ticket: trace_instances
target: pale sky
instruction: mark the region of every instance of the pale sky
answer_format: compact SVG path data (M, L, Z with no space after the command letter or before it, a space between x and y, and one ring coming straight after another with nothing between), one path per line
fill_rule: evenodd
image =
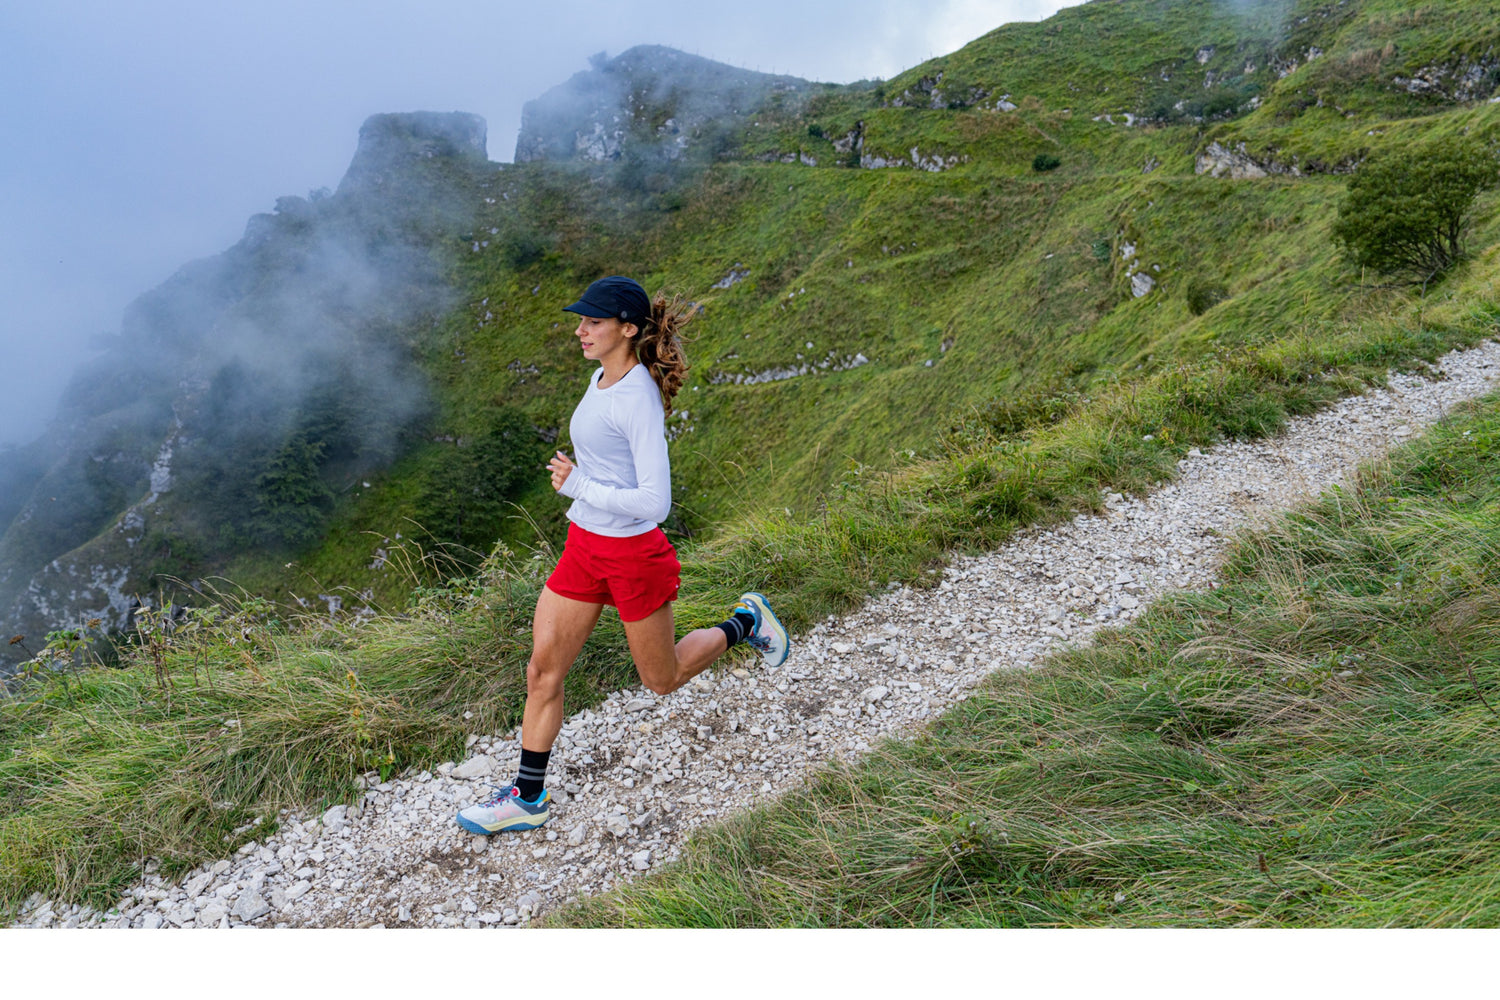
M117 332L125 305L190 260L219 252L239 240L249 215L270 210L277 197L337 185L353 153L359 126L369 114L411 110L472 111L488 119L490 159L510 161L523 103L587 67L588 55L603 50L613 55L638 44L664 44L747 68L836 82L893 75L1011 21L1040 19L1072 3L1059 0L768 0L710 5L672 0L567 0L551 3L467 0L214 0L21 0L0 5L0 192L0 445L33 438L51 414L68 374L95 334Z

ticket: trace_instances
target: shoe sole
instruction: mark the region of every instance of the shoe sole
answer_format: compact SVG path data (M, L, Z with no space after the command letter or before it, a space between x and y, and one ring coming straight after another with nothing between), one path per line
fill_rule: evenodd
M789 657L790 645L789 635L771 608L767 598L758 592L748 592L744 596L755 600L758 606L757 610L764 618L768 618L778 633L782 644L782 656L773 663L768 658L766 662L769 667L778 667Z
M505 825L490 829L479 823L464 817L461 813L455 816L456 823L466 831L479 835L490 835L496 833L522 831L536 828L546 823L550 817L550 812L515 820Z

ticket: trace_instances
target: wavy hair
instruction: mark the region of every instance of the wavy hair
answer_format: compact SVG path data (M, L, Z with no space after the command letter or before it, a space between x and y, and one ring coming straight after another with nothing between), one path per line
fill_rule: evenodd
M683 301L680 296L659 291L652 301L650 316L646 319L635 339L635 352L637 360L644 365L659 388L666 414L672 415L672 401L684 383L688 368L681 331L702 310L700 305Z

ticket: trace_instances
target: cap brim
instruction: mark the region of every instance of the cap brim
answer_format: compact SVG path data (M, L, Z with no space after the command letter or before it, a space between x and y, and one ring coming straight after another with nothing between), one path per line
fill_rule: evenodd
M610 318L614 316L613 312L600 306L581 300L570 305L563 307L563 311L567 311L594 318Z

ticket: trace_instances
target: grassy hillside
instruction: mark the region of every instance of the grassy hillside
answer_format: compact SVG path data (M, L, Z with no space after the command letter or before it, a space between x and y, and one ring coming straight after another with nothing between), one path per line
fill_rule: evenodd
M560 537L562 508L538 472L518 518L492 504L450 530L463 480L480 454L519 462L538 441L499 447L516 414L566 448L566 420L588 373L560 307L600 273L630 273L707 303L690 355L695 367L670 424L677 506L669 525L685 559L680 626L711 623L742 588L766 589L794 628L848 607L891 580L922 581L951 549L987 546L1024 524L1096 505L1101 487L1141 491L1170 476L1185 450L1226 436L1254 436L1399 367L1497 332L1500 229L1494 192L1479 202L1471 261L1424 297L1413 289L1368 287L1339 263L1327 239L1345 178L1310 164L1344 164L1364 150L1463 132L1500 139L1500 104L1411 92L1394 81L1429 67L1472 65L1471 36L1498 12L1493 4L1447 4L1448 18L1405 21L1393 4L1216 4L1128 1L1073 7L1041 25L1009 26L885 84L813 89L762 109L714 162L596 165L541 162L463 172L448 187L472 214L437 252L458 303L413 345L440 390L426 438L334 501L326 539L305 549L240 555L224 575L280 604L238 604L240 618L153 641L119 670L40 678L0 710L0 898L12 902L37 889L107 901L151 854L178 869L221 850L250 817L345 794L358 773L437 761L461 751L465 733L508 727L518 721L531 606L545 562L527 549ZM602 629L569 680L572 710L631 678L618 626ZM1158 82L1210 94L1203 73L1255 61L1254 86L1208 106L1161 104ZM291 616L289 597L348 594L392 612L372 621ZM1211 142L1245 147L1270 175L1246 180L1195 172ZM434 587L441 560L455 537L470 550L464 580ZM940 156L947 169L851 167L863 157ZM1383 37L1391 56L1354 58ZM1041 151L1061 161L1052 171L1032 167Z

